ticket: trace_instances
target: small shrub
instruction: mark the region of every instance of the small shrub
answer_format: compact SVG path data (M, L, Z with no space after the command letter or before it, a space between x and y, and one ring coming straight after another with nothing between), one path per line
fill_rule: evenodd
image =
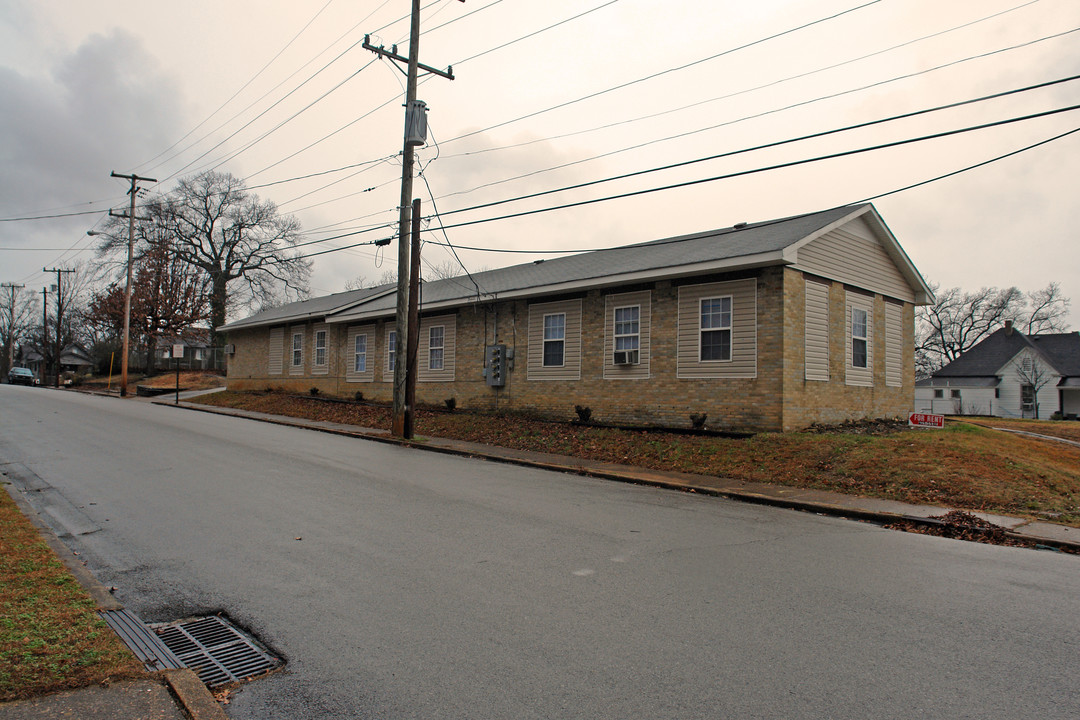
M699 430L704 428L707 417L707 413L692 413L689 417L693 428Z
M444 400L444 404L448 412L454 412L456 408L456 398L452 397Z
M590 422L591 416L591 408L586 406L576 405L574 408L580 422L585 423Z
M320 391L317 387L311 387L309 391L310 395L313 397L318 396Z
M1051 415L1050 419L1054 421L1059 421L1063 420L1063 415L1060 411L1056 411Z
M364 400L363 392L361 391L356 391L354 395L354 399L359 402Z

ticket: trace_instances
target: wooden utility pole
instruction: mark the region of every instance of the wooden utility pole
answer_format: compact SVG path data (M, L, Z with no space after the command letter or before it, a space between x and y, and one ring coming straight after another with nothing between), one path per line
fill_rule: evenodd
M425 105L416 101L417 74L419 69L453 80L452 68L443 71L419 63L420 11L420 0L412 0L410 43L408 59L398 55L396 45L389 52L385 48L372 46L367 35L362 47L396 61L407 63L406 110L403 149L403 168L399 214L395 365L394 371L392 433L399 437L406 437L406 425L405 412L409 410L406 395L408 372L407 354L409 323L408 317L410 253L412 183L414 168L414 146L425 142L417 136L417 128L426 135Z
M415 198L412 205L411 258L409 281L407 354L407 370L403 438L410 439L414 436L415 422L415 392L417 379L419 336L419 282L420 260L420 215L421 199Z
M59 388L60 384L61 365L60 361L62 349L62 320L63 304L62 281L62 274L75 272L74 270L57 268L49 269L43 267L43 272L50 273L55 272L57 276L56 293L57 291L56 347L55 376L54 387Z
M129 223L125 293L124 314L124 326L122 342L121 376L120 397L127 397L129 352L131 294L133 258L135 209L135 204L138 189L137 185L138 181L157 182L155 179L130 175L117 174L114 170L110 176L130 180L131 186L129 191L130 197L130 209L127 216ZM110 215L114 214L110 210Z

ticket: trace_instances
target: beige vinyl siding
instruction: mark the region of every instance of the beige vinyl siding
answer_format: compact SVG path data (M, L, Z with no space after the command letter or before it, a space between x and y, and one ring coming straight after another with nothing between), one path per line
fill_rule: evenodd
M287 346L287 355L290 375L304 375L304 364L306 360L305 353L305 326L295 326L290 329ZM295 351L299 346L299 364L296 364L296 356ZM297 336L299 336L298 347L297 344Z
M651 290L642 292L614 294L606 296L603 376L607 379L648 379L650 375L651 298ZM616 308L639 307L638 321L639 325L639 363L630 365L614 365L614 350L615 312Z
M873 369L874 365L873 356L873 298L861 294L848 291L846 295L845 351L846 355L845 361L846 373L845 381L847 385L860 386L874 386ZM866 310L867 319L866 326L866 368L853 366L852 337L852 318L854 309Z
M418 373L417 378L419 382L453 382L455 378L456 362L456 314L421 319L419 335L418 360ZM441 327L443 331L442 369L430 369L430 348L431 331L432 327Z
M277 327L269 329L268 368L268 374L273 375L279 375L283 373L285 327Z
M326 375L329 371L331 345L331 341L329 329L325 323L321 323L313 326L311 338L312 347L311 353L312 375ZM318 337L320 332L325 333L324 338L324 344L322 352L321 364L319 361L319 356Z
M531 304L529 308L528 343L527 380L580 380L581 351L582 303L580 299L555 302ZM559 367L547 367L543 366L544 340L544 316L564 313L565 317L565 331L563 351L563 365Z
M343 350L343 358L346 382L372 382L374 378L374 371L377 359L375 328L374 324L365 326L349 327L347 334L347 342ZM357 336L363 336L365 340L365 369L359 373L355 370L356 355L355 350Z
M796 267L807 272L909 302L915 302L914 292L865 220L859 217L799 248Z
M829 285L806 278L805 285L805 327L804 331L805 341L805 379L811 381L829 381Z
M901 387L903 383L903 306L892 302L885 302L885 385L895 387Z
M683 286L679 288L678 325L678 357L677 378L756 378L757 321L756 314L756 279L751 279ZM700 315L701 299L732 297L731 344L731 360L700 362Z

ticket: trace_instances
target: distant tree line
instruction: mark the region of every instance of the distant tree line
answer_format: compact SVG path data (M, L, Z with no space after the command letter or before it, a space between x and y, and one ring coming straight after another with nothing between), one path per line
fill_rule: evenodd
M931 284L936 298L934 304L916 308L915 359L917 377L926 377L966 352L1010 321L1017 330L1027 335L1068 331L1067 318L1071 302L1069 298L1064 296L1058 283L1050 282L1045 288L1025 293L1015 287L1003 288L985 287L975 291L966 291L958 287L943 289Z

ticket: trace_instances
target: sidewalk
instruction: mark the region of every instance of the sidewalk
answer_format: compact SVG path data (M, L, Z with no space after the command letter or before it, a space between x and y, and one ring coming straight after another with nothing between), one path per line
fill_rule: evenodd
M158 404L361 438L422 449L639 484L713 495L730 499L880 523L907 521L928 525L937 525L931 518L943 515L954 508L915 504L765 483L749 482L712 476L678 472L668 472L540 452L518 450L436 437L418 437L410 442L392 437L388 431L339 423L311 420L229 408L158 400ZM1040 544L1052 548L1065 548L1080 551L1080 529L1017 517L978 512L971 513L1004 529L1007 536Z

